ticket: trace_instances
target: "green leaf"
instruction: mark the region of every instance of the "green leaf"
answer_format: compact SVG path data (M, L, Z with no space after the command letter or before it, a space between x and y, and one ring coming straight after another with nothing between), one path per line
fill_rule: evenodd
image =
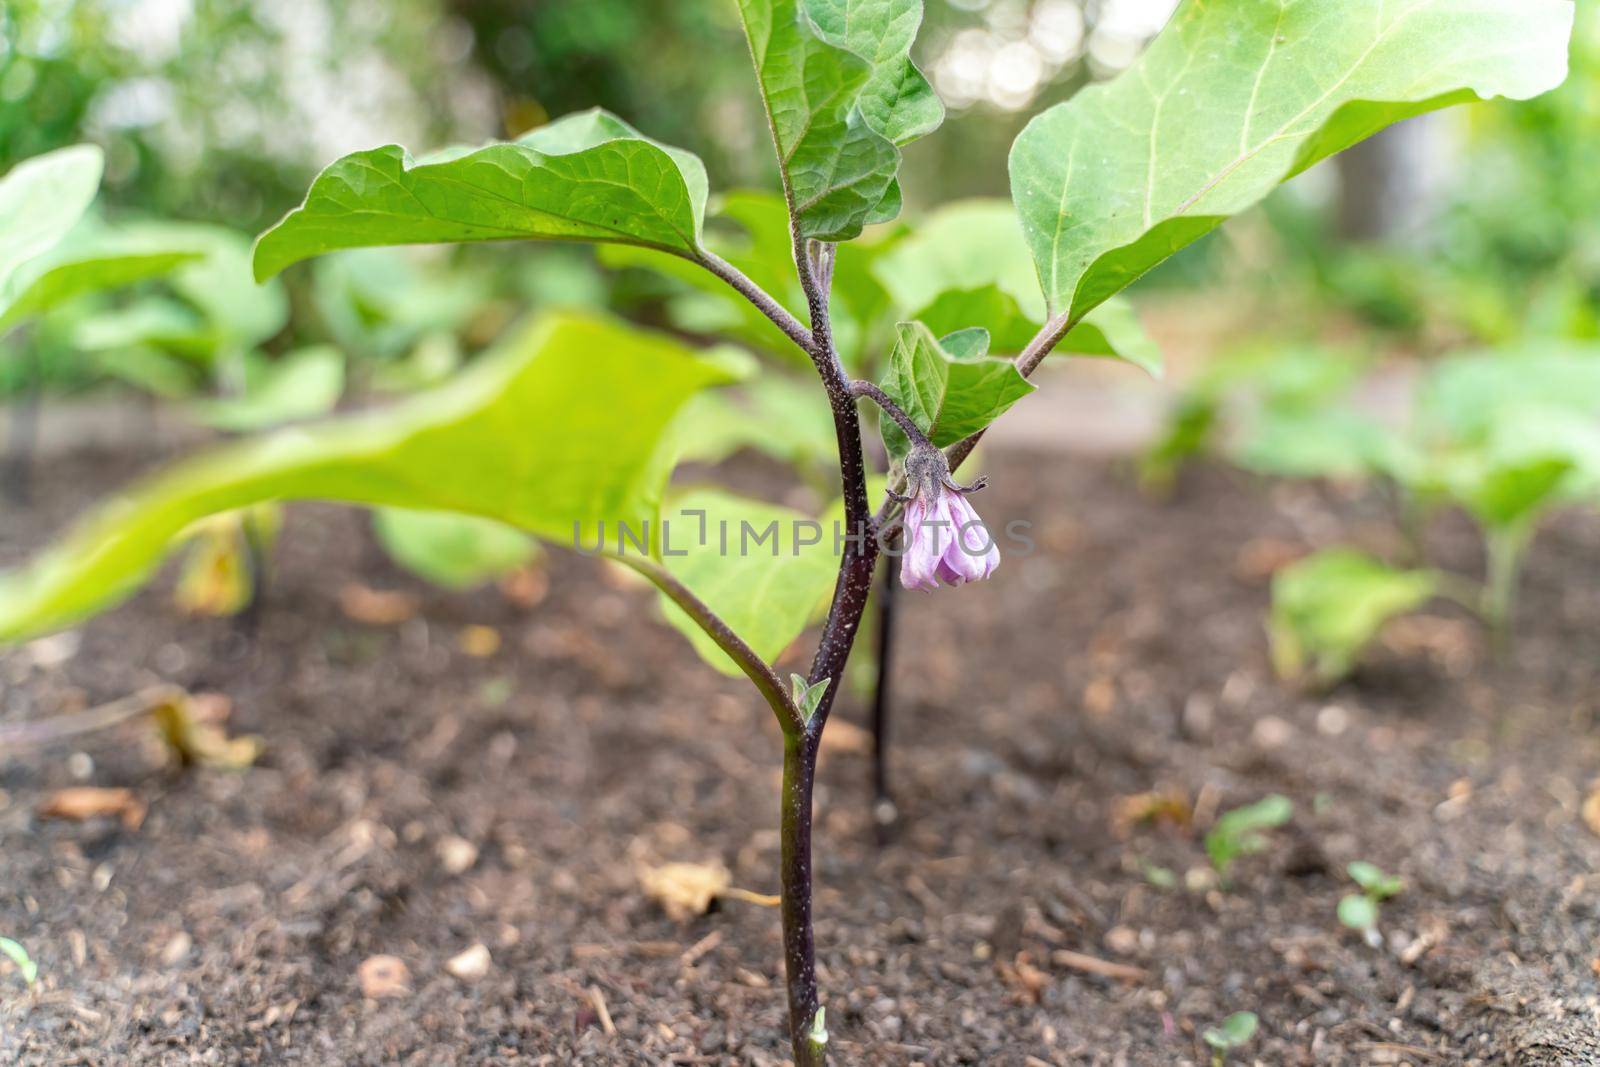
M1139 60L1113 82L1088 88L1035 117L1016 139L1009 158L1012 190L1051 314L1067 313L1073 322L1176 251L1264 197L1274 186L1395 121L1456 103L1499 95L1523 100L1562 82L1574 6L1566 0L1241 0L1229 4L1186 0Z
M17 941L4 937L0 937L0 952L10 959L17 967L25 983L31 987L36 983L38 970L36 963L32 960L25 948Z
M867 124L894 144L902 146L937 129L944 119L943 103L908 56L923 17L923 0L806 0L805 10L820 37L828 43L862 56L871 64L872 72L857 103Z
M355 249L321 258L315 266L313 294L317 310L337 341L350 352L397 359L426 336L457 333L496 295L487 275L446 263L422 263L398 249ZM679 257L664 255L667 260L704 274Z
M193 367L177 358L150 347L135 346L118 348L94 354L92 363L100 373L154 396L173 400L192 397L201 385Z
M112 230L87 222L47 250L13 269L0 292L0 332L84 293L124 286L171 271L185 262L199 258L201 252L188 243L141 232L138 228Z
M472 588L511 572L527 563L537 552L536 543L520 531L499 521L457 513L380 507L373 513L373 529L381 545L396 563L422 578L445 588L461 590Z
M1280 570L1273 578L1270 630L1274 663L1281 675L1292 678L1308 673L1314 682L1326 686L1350 672L1362 651L1390 619L1418 608L1435 594L1439 577L1428 571L1394 569L1354 549L1337 548L1315 553Z
M826 678L811 686L802 675L791 673L791 696L796 706L800 710L803 721L809 722L817 709L832 680Z
M898 204L898 191L891 192L900 156L894 143L871 125L858 105L876 72L870 60L828 42L802 8L802 0L738 0L777 154L785 195L803 238L840 242L858 236L866 223L887 220L887 205ZM860 33L887 32L883 16L891 5L877 5Z
M965 326L982 325L990 331L996 353L1019 353L1043 324L1045 310L1031 256L1014 207L1001 199L975 199L951 203L929 214L913 231L876 260L872 268L902 314L927 322L939 335ZM1161 353L1144 333L1130 304L1111 300L1074 326L1054 349L1058 354L1121 358L1155 375L1161 371ZM985 316L961 322L954 319L963 301L971 306L972 314ZM937 326L923 312L937 316Z
M1248 1043L1254 1036L1258 1027L1258 1018L1253 1012L1243 1011L1228 1016L1219 1027L1206 1029L1203 1033L1203 1038L1209 1046L1222 1051L1238 1048Z
M1352 879L1373 899L1380 901L1396 895L1403 890L1403 882L1399 877L1388 875L1374 864L1364 861L1352 861L1347 867L1347 871Z
M1231 447L1231 458L1243 468L1267 474L1293 478L1350 479L1393 469L1401 462L1394 457L1401 444L1383 422L1351 408L1289 408L1265 408Z
M314 181L304 203L258 239L254 255L255 276L262 280L301 260L338 249L384 245L531 239L610 241L642 245L693 258L698 252L707 189L704 168L694 156L642 137L624 122L599 110L570 115L513 143L494 144L472 151L453 149L417 162L395 144L356 153L334 162Z
M942 337L966 328L981 327L989 334L991 349L996 353L1010 355L1019 354L1037 332L1039 323L1021 313L1015 298L993 283L979 287L946 290L912 316L914 320L923 322L934 335Z
M0 180L0 315L4 313L17 288L13 277L25 264L55 247L80 220L96 196L103 167L103 154L97 146L82 144L53 151L19 163Z
M191 415L206 425L238 433L256 431L325 414L335 406L344 388L344 355L330 345L308 346L271 361L258 357L247 362L243 395L192 402L189 408Z
M289 319L289 299L283 285L275 280L258 285L251 271L252 242L246 235L224 227L204 224L163 222L142 224L134 231L145 239L170 241L203 250L204 258L183 265L170 277L171 288L206 318L213 356L249 349L270 339L282 330Z
M1220 817L1205 838L1204 843L1207 854L1218 873L1225 877L1234 860L1241 856L1260 852L1267 845L1262 831L1278 827L1288 822L1293 814L1292 802L1282 795L1272 794L1255 803L1231 810Z
M772 662L795 640L828 599L838 573L832 518L815 519L796 510L711 489L696 489L674 500L661 541L661 559L669 572L690 588L764 659ZM669 621L687 636L705 660L724 674L735 675L740 671L710 637L663 595L662 606Z
M945 447L983 429L1021 397L1035 390L1010 360L980 356L961 357L949 350L921 322L900 324L897 339L881 387L937 446ZM909 451L909 441L893 420L885 417L880 421L883 437L892 457L899 459Z
M162 349L185 355L202 355L209 349L204 325L198 315L182 302L165 297L149 296L120 308L94 313L76 323L72 333L72 344L85 351L108 352L145 347Z
M1441 361L1430 369L1418 399L1419 416L1425 431L1444 440L1461 442L1482 440L1490 435L1507 407L1540 408L1591 417L1600 416L1600 346L1586 344L1543 343L1529 346L1455 356Z
M1353 893L1342 896L1337 907L1337 915L1341 924L1358 931L1367 931L1376 927L1379 915L1378 902L1364 894Z
M718 463L744 448L755 449L803 469L837 464L837 437L826 397L813 380L801 382L769 371L735 387L704 391L690 401L674 425L674 432L682 443L681 460Z
M667 428L686 400L704 386L725 382L728 374L675 341L604 319L574 313L540 317L446 386L394 407L236 443L176 466L120 496L80 522L64 539L21 570L0 574L0 641L11 641L64 626L122 599L151 574L178 533L207 515L267 500L312 499L467 513L508 523L560 545L594 545L602 525L654 523L673 454Z

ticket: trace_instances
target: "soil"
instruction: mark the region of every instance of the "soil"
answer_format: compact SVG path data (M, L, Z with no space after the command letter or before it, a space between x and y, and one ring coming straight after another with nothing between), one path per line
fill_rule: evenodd
M1032 520L1039 549L980 586L902 598L893 769L901 820L885 842L873 822L859 695L840 703L818 781L817 941L836 1063L1172 1066L1210 1062L1200 1032L1236 1010L1258 1013L1261 1031L1230 1063L1563 1065L1600 1064L1600 840L1583 815L1600 758L1600 520L1565 515L1538 537L1524 585L1513 654L1497 663L1476 623L1444 605L1391 630L1356 677L1328 694L1303 694L1273 679L1262 625L1271 565L1342 537L1389 548L1394 540L1377 500L1200 468L1165 502L1142 496L1122 464L1052 452L995 454L983 514ZM539 603L429 589L383 560L356 511L314 504L291 509L266 600L252 622L181 617L164 582L81 630L0 655L0 724L98 704L164 680L231 699L230 732L262 735L264 754L247 772L172 767L142 722L46 751L0 754L0 932L24 942L41 969L33 991L0 962L0 1060L25 1064L783 1064L787 1058L776 910L733 898L679 922L641 889L640 868L675 861L724 863L741 889L776 891L778 730L745 683L712 674L656 619L651 595L594 560L551 555ZM141 463L126 456L77 454L51 462L35 505L0 512L0 563L15 562ZM1275 792L1294 801L1294 820L1217 882L1201 842L1216 814ZM1404 877L1405 890L1384 905L1375 947L1334 917L1356 858ZM40 818L53 791L79 784L127 787L149 809L141 824ZM392 626L355 622L340 607L348 580L415 595L421 610ZM1467 571L1482 565L1466 524L1447 520L1432 532L1432 556ZM373 956L397 956L410 976L391 997L364 997L358 969ZM481 978L455 977L445 963L478 943L490 956Z

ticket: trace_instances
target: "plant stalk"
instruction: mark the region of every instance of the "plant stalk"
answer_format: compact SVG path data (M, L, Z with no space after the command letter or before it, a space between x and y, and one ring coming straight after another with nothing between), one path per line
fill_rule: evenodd
M817 748L816 735L807 734L786 737L781 802L781 909L786 968L790 1037L796 1067L826 1067L826 1049L810 1040L811 1025L820 1006L815 971L815 950L812 923L812 874L811 841L814 778Z
M1483 607L1483 615L1489 626L1492 647L1496 659L1504 660L1509 653L1516 589L1524 552L1528 539L1528 528L1519 524L1507 529L1489 531L1486 536L1487 560Z
M873 813L875 822L881 830L891 826L898 816L889 785L888 762L895 608L898 581L891 566L886 566L879 589L877 667L871 716L871 729L873 741L872 760Z
M31 494L32 474L38 445L40 414L42 403L44 370L42 362L30 336L18 333L18 339L26 353L27 380L20 400L12 407L5 464L3 494L15 504L26 504Z

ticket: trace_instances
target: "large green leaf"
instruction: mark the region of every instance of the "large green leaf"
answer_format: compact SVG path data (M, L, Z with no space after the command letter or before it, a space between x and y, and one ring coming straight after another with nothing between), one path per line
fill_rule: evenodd
M985 356L987 338L981 329L950 335L942 343L920 322L902 323L881 387L938 447L948 446L984 429L1017 400L1036 389L1021 375L1013 361ZM909 439L891 419L881 419L883 437L890 453L897 460L909 450Z
M456 513L381 507L373 515L373 530L386 552L402 567L433 583L451 589L467 589L504 575L527 563L537 552L537 544L521 531L494 520Z
M785 193L804 237L834 242L854 238L868 222L887 221L899 211L900 194L894 178L901 158L897 146L936 127L943 109L907 56L921 18L921 0L738 0L777 152Z
M806 13L820 36L829 43L863 57L871 64L872 72L858 102L863 118L872 128L897 145L903 145L936 129L944 119L943 103L908 56L923 17L923 0L806 0Z
M0 332L84 293L119 287L168 272L201 255L197 250L150 242L116 234L98 234L78 240L69 239L24 264L10 276L10 286L0 297Z
M903 239L877 259L873 269L901 314L918 318L937 301L958 299L950 293L992 289L1010 299L1010 305L987 293L981 297L992 320L972 320L963 325L989 328L995 352L1018 353L1043 321L1046 310L1023 230L1012 205L1001 199L973 199L951 203L929 214ZM1062 355L1106 356L1123 359L1155 374L1161 370L1160 353L1143 331L1130 305L1112 300L1075 325L1054 349ZM938 310L941 323L949 322L950 307Z
M674 500L662 559L668 570L724 619L764 659L771 663L803 630L833 589L838 565L831 518L815 519L796 510L711 489L696 489ZM668 619L687 636L707 662L728 675L740 671L699 626L663 596L663 609Z
M1165 258L1265 196L1275 185L1393 122L1454 103L1495 96L1523 99L1548 90L1563 80L1573 5L1567 0L1186 0L1135 65L1109 84L1090 87L1034 118L1015 141L1010 157L1011 186L1050 310L1077 319Z
M56 246L83 216L96 195L103 167L103 154L97 146L83 144L57 150L19 163L0 180L0 314L6 309L16 289L13 277L21 267Z
M698 253L707 187L704 168L693 155L644 138L621 120L598 110L568 116L512 143L494 144L474 150L450 149L415 163L402 147L390 145L349 155L331 164L313 183L304 202L258 239L254 259L256 278L265 278L298 261L338 249L403 244L534 239L576 240L638 244L693 258Z
M151 573L176 535L203 517L265 500L316 499L466 513L504 521L559 544L594 544L603 524L655 522L673 453L667 427L686 400L702 387L728 380L725 371L674 341L603 319L565 314L543 317L449 385L391 409L280 432L226 447L161 474L88 516L62 542L22 570L0 575L0 640L13 640L68 624L121 599Z

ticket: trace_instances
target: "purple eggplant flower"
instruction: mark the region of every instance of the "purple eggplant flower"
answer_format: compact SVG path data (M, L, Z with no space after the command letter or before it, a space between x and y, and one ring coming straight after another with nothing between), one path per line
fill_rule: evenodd
M915 447L905 462L910 495L905 498L904 541L900 578L904 587L931 590L943 583L955 586L989 577L1000 564L999 549L965 495L982 487L982 481L966 488L952 481L944 455L937 448Z

